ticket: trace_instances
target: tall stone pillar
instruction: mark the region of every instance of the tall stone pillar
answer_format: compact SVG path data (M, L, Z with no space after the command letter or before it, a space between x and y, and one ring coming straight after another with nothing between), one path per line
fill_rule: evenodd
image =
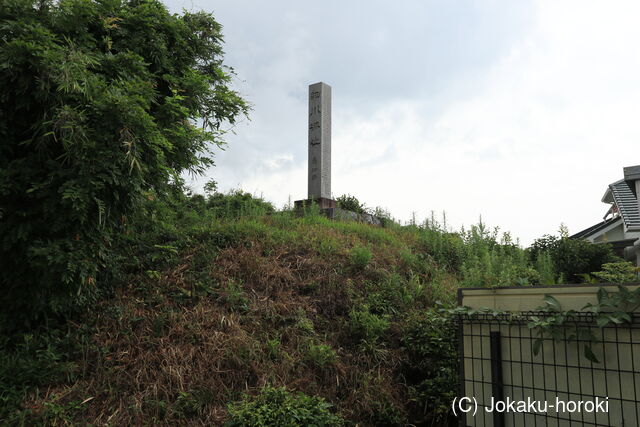
M321 82L309 86L309 116L308 139L308 199L331 199L331 86Z

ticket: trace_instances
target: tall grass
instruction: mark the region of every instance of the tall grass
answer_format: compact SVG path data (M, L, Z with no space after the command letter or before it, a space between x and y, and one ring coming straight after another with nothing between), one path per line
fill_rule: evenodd
M451 323L434 308L438 300L454 304L457 286L523 285L550 281L549 263L540 256L535 267L511 236L480 224L455 232L433 219L403 226L377 227L365 223L333 221L321 215L316 206L310 206L300 215L289 208L278 212L266 201L239 191L205 197L177 193L162 202L151 194L143 210L130 219L120 240L114 241L113 288L95 308L61 329L87 325L81 348L71 351L56 340L24 347L25 337L0 342L0 359L8 367L0 370L0 401L11 408L0 410L0 421L24 419L27 424L47 419L49 423L102 422L120 408L111 422L123 425L145 423L222 425L229 404L248 392L256 394L267 384L292 386L310 395L323 395L351 424L376 425L408 424L445 425L449 416L444 402L454 393L455 372L452 364L456 357ZM30 393L35 387L65 389L64 398ZM83 407L77 404L92 396L101 396ZM25 408L54 408L43 414Z
M532 285L541 283L541 276L548 280L547 264L536 266L531 263L525 250L512 240L510 233L500 233L499 228L489 228L481 221L468 228L463 228L457 232L448 231L445 223L440 223L432 217L419 226L410 225L406 227L417 235L417 240L424 250L434 261L439 268L456 274L460 285L477 287L492 286L503 286Z

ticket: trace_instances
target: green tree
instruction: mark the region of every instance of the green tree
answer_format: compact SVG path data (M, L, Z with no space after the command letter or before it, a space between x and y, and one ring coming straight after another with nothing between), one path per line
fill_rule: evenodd
M543 259L543 257L551 258L556 278L563 279L573 283L581 283L584 279L584 275L600 270L604 264L620 261L609 244L603 243L594 244L584 239L572 239L565 237L558 238L554 236L545 235L534 241L528 251L532 262L539 266L541 261L546 264L548 270L548 259Z
M48 312L61 313L90 302L109 261L110 241L145 195L151 192L161 196L182 171L201 172L212 163L211 148L222 144L223 124L232 124L249 110L247 104L230 86L233 70L223 64L221 27L211 14L200 12L171 15L163 4L155 0L5 0L0 4L0 219L1 313L15 321Z

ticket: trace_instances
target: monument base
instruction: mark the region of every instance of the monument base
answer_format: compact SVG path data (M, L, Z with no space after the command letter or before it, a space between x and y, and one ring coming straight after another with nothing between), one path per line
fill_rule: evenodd
M309 208L315 203L321 214L333 220L348 221L354 221L367 223L376 226L383 226L383 221L374 215L367 213L360 214L337 207L337 203L335 200L326 198L317 198L313 199L298 200L294 202L294 209L297 215L301 216L304 215L305 208Z
M297 212L302 212L305 207L311 207L315 203L318 207L318 208L322 210L327 209L336 208L337 204L335 200L327 198L319 197L317 198L313 198L302 200L298 200L294 202L294 207Z
M346 210L339 208L329 208L322 210L322 213L331 219L343 221L354 221L361 222L369 224L376 226L383 226L383 221L378 217L374 215L367 213L362 213L362 214Z

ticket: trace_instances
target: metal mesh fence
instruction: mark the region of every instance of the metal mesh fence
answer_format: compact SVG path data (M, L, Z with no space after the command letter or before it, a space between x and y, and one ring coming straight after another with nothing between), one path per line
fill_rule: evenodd
M528 327L531 316L545 317L546 313L528 312L514 319L506 315L495 316L487 314L458 317L459 344L461 377L460 394L476 400L477 410L459 416L461 426L640 426L640 318L634 314L631 323L609 324L601 328L596 326L592 313L578 313L563 325L558 340L545 335L538 353L534 355L534 347L539 331ZM579 328L590 328L596 341L571 338ZM585 355L585 346L592 350L599 362L590 361ZM502 406L499 402L517 402L501 412Z

